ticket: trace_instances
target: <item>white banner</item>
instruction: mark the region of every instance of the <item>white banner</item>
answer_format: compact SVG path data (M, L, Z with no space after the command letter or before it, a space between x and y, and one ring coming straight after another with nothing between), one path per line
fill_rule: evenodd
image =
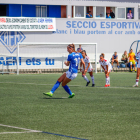
M45 56L47 57L19 57L19 69L62 69L62 67L65 68L69 68L64 65L64 61L68 60L67 59L67 57L61 57L63 56L57 57L51 57ZM15 56L4 56L0 55L0 69L7 69L8 66L8 69L16 69L17 67L17 57Z
M0 18L0 31L56 31L56 22L55 18L38 18L28 17L30 18L24 17L4 17Z

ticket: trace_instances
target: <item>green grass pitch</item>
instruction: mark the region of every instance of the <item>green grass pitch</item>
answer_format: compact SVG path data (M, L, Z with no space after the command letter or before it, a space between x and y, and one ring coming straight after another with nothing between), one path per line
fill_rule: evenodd
M105 77L103 72L98 74L94 74L95 80L95 87L91 87L91 82L89 86L90 87L86 87L86 82L81 76L81 74L78 74L77 78L68 84L72 92L76 94L75 98L70 99L61 97L67 97L69 96L64 90L61 86L57 89L52 98L47 97L42 94L44 91L46 92L50 91L53 85L56 81L62 74L27 74L16 76L18 75L0 75L0 124L41 131L47 132L54 133L54 134L50 134L38 132L29 132L25 133L26 130L9 127L0 125L0 140L70 140L76 138L71 138L57 135L53 135L56 134L60 134L68 136L75 137L83 139L96 140L140 140L140 87L136 88L131 87L135 84L136 73L110 73L111 81L111 87L107 88L104 88L105 82ZM86 76L90 79L89 75Z

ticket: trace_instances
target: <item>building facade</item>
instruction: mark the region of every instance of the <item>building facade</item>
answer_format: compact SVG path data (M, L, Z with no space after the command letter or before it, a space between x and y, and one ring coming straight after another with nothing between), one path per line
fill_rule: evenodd
M121 58L121 56L125 50L129 51L130 45L135 41L140 39L140 7L138 0L132 0L134 1L126 0L110 0L106 1L96 0L45 0L47 1L41 0L0 0L0 17L31 17L35 18L36 17L56 18L56 31L49 31L51 32L43 31L31 31L26 32L22 31L21 36L24 35L23 42L68 42L75 43L73 42L90 43L97 43L98 47L97 46L97 51L98 55L101 53L105 53L107 59L110 59L113 53L117 51L119 55L119 61ZM16 38L18 33L16 32L6 32L2 31L0 40L2 45L6 45L3 42L7 36L12 36L11 39L14 37ZM9 47L16 46L20 39L15 39L16 41L12 44L8 43ZM134 44L134 52L137 45L138 44ZM111 16L112 11L115 17ZM89 19L89 11L91 16ZM112 18L108 18L109 15Z

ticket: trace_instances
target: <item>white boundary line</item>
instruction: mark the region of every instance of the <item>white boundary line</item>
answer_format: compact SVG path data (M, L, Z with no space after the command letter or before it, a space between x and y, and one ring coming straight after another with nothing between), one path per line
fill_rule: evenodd
M0 134L4 134L13 133L28 133L37 132L41 132L43 131L29 129L19 127L13 126L8 125L0 124L0 126L12 128L23 130L26 130L26 132L1 132Z
M17 84L30 85L28 84L33 85L46 86L52 86L55 84L43 84L29 83L23 83L9 82L0 82L0 83L7 84ZM140 90L140 88L136 87L137 88L133 87L132 88L130 87L100 87L96 86L93 88L101 88L110 89L114 88L119 89L129 89ZM77 85L68 85L71 87L84 87L84 88L87 86Z
M0 134L12 134L25 133L34 133L31 131L26 131L24 132L1 132Z

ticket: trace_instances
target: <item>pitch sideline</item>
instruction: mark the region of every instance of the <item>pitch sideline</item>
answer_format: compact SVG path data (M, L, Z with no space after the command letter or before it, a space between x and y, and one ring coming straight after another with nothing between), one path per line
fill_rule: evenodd
M8 125L0 124L0 126L12 128L23 130L26 130L28 132L43 132L41 131L29 129L18 127Z
M26 131L24 132L1 132L0 134L12 134L25 133L34 133L31 131Z
M52 86L55 84L43 84L29 83L23 83L9 82L0 82L0 83L7 84L19 84L23 85L21 84L26 85L30 85L28 84L32 85L45 86ZM132 88L130 87L102 87L96 86L93 88L102 88L109 89L113 88L124 89L129 89L140 90L140 88L136 87L137 88L133 87ZM71 87L85 87L87 86L77 85L68 85Z
M41 131L37 130L35 130L24 128L13 126L1 124L0 125L1 126L12 128L23 130L27 130L24 132L1 132L0 134L6 134L19 133L30 133L34 132L35 134L35 132L42 133L51 134L52 135L64 137L75 139L83 140L87 140L89 139L85 139L76 137L70 136L59 134L48 132Z

